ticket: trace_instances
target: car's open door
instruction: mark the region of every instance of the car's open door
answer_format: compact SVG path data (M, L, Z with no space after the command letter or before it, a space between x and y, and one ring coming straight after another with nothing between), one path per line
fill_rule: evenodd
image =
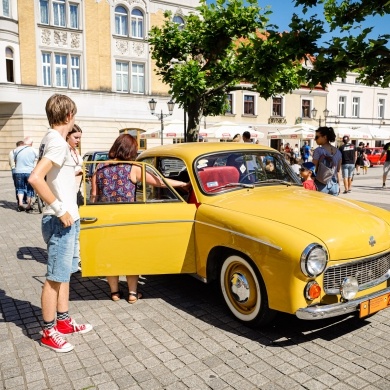
M84 205L80 206L81 226L80 240L82 269L82 276L97 276L180 273L196 273L196 268L194 248L194 218L196 211L195 205L186 203L167 183L167 188L159 188L153 187L145 182L145 171L157 176L166 183L163 178L152 166L139 162L135 163L142 168L143 178L142 182L137 184L136 201L131 203L102 202L90 198L90 194L85 194Z

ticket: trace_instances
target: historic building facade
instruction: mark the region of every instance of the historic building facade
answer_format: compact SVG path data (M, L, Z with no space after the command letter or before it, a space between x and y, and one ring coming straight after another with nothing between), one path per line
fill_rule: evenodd
M174 21L180 24L189 13L194 12L198 2L194 0L45 0L2 0L0 4L0 81L0 170L8 168L7 156L10 149L14 148L17 141L28 135L32 136L36 146L48 128L44 107L47 100L54 93L68 94L78 106L77 123L83 128L82 153L92 149L107 149L120 131L144 131L159 124L157 118L151 115L148 102L153 96L158 102L158 106L167 111L166 103L169 99L167 86L163 85L154 73L147 37L150 26L163 24L165 10L171 11ZM175 109L172 117L182 118L183 113Z

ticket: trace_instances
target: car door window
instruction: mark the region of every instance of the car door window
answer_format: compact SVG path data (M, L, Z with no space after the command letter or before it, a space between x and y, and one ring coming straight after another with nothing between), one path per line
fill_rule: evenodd
M97 197L92 197L90 192L86 194L86 205L121 204L126 203L131 204L165 202L180 202L182 200L174 190L170 188L162 176L157 171L154 167L143 163L127 162L109 162L109 163L97 165L97 174L100 174L98 181L100 183ZM135 184L130 181L129 176L131 169L134 164L141 168L141 179ZM163 185L161 188L147 183L146 179L147 175L157 177ZM86 164L98 164L95 160Z

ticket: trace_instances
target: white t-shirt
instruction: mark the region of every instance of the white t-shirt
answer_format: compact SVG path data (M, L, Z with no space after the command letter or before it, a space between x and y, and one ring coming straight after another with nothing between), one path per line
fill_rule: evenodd
M49 187L55 196L62 204L64 209L69 212L69 213L75 221L80 218L77 204L76 193L75 169L76 165L70 154L69 146L67 143L57 130L50 129L44 137L41 143L39 153L40 158L44 157L52 161L54 165L47 175L46 180ZM43 215L55 215L54 210L48 205L46 205Z

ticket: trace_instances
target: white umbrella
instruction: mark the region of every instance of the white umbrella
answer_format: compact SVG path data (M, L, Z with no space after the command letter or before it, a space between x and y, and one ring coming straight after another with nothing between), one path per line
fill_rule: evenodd
M249 131L251 135L251 138L259 139L264 137L264 134L262 132L253 130L252 128L246 125L238 125L234 122L224 121L225 122L220 122L206 129L199 130L199 135L205 138L231 139L237 134L242 135L245 131Z
M314 139L315 135L315 131L317 130L317 127L303 123L301 123L285 129L279 130L275 132L269 132L267 138L270 139Z
M366 133L366 132L359 131L359 129L354 129L346 127L337 127L335 126L333 127L338 138L341 139L345 136L349 136L350 139L361 140L368 140L373 139L371 135Z
M173 120L169 121L165 121L164 123L163 138L184 138L184 122L180 120ZM160 125L141 134L140 138L158 138L162 136L160 134L161 130L161 123Z
M366 125L368 126L363 126L358 128L357 130L365 133L370 135L373 139L380 140L389 140L390 138L390 131L379 127L372 126Z

